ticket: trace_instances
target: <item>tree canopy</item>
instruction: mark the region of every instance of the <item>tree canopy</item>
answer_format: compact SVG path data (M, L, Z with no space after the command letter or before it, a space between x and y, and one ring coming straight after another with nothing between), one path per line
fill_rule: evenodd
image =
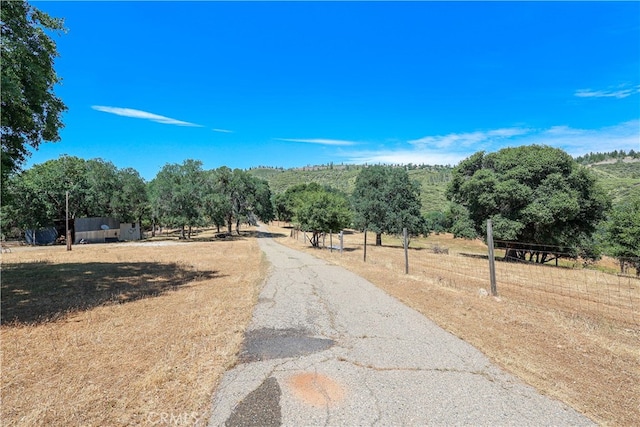
M610 247L609 252L620 261L621 269L624 271L627 264L633 265L636 269L637 274L640 275L640 197L635 197L615 207L612 211L609 219L606 224L606 230L607 240Z
M351 211L347 198L342 194L327 188L322 187L317 184L309 184L297 189L295 202L293 207L294 215L293 219L302 231L312 232L311 243L314 247L319 246L319 239L321 234L341 230L349 226L351 222Z
M254 177L245 171L238 169L232 170L224 165L211 173L212 185L209 199L217 213L219 219L224 218L227 225L227 232L231 233L234 220L237 232L241 223L245 222L254 225L260 220L267 222L275 217L271 200L271 193L268 183L261 179Z
M453 179L449 185L447 195L452 202L460 204L467 210L476 232L480 235L486 235L486 219L492 219L495 239L520 243L520 245L511 245L506 256L523 259L528 253L531 258L534 254L539 262L550 261L549 252L553 252L557 256L576 256L585 250L598 223L603 220L610 205L610 199L597 184L596 179L586 168L579 165L564 151L547 146L532 145L513 148L506 148L494 153L479 152L462 161L453 171Z
M54 69L54 60L58 55L56 44L47 34L45 30L64 31L64 24L62 19L53 18L30 5L25 1L5 1L0 9L0 16L2 21L0 42L1 52L1 142L2 146L1 159L2 188L9 174L18 170L29 154L28 145L36 149L43 140L55 142L60 139L58 131L63 127L61 115L67 108L62 101L53 91L54 87L60 80Z
M376 233L376 245L381 245L381 233L400 234L405 226L412 235L420 234L425 232L425 221L421 215L420 188L417 183L410 181L408 174L404 168L377 165L362 169L357 178L352 196L352 203L354 210L354 224L357 228L370 230Z
M202 169L202 162L189 159L180 164L166 164L150 184L149 189L151 195L153 212L156 219L164 225L180 227L183 231L182 237L191 237L183 235L186 226L190 231L193 226L215 225L219 228L226 224L228 233L232 232L232 227L235 221L237 233L242 222L254 225L260 220L268 222L274 218L270 189L266 181L256 178L239 169L232 170L224 166L218 169L206 171Z
M149 190L153 214L161 223L168 226L181 228L181 238L185 238L185 227L189 227L189 238L192 227L202 225L202 214L200 200L202 199L205 179L202 162L189 159L180 164L166 164L151 182L149 186Z
M69 191L69 218L84 217L114 217L122 221L131 221L140 220L147 208L147 199L144 181L134 169L119 170L111 163L99 159L85 160L71 156L62 157L39 164L8 179L6 192L11 196L3 202L3 232L14 226L21 229L36 228L53 225L53 220L63 220L66 215L66 192Z

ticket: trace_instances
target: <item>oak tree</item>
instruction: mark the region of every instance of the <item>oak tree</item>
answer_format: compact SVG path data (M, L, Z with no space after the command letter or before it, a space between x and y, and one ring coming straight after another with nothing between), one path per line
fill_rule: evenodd
M610 206L610 200L590 171L577 163L565 151L547 146L532 145L512 148L506 148L494 153L479 152L462 161L453 171L453 178L447 190L447 198L465 207L478 235L486 235L486 220L492 219L494 236L497 240L508 241L506 255L507 259L528 259L543 263L561 257L574 257L592 252L587 247L598 224L605 216Z
M54 61L58 54L56 44L48 34L47 30L60 32L65 30L63 20L58 18L53 18L24 1L4 1L0 9L1 31L0 43L1 57L1 146L1 176L3 190L9 174L18 171L29 154L29 146L37 149L41 141L56 141L60 140L59 129L63 127L61 116L67 108L62 101L54 92L54 86L61 81L54 68Z
M382 245L382 233L401 234L403 228L407 228L409 233L414 235L426 233L425 221L421 214L420 185L410 180L407 172L404 168L377 165L364 168L357 176L354 191L352 195L352 203L354 210L354 225L358 228L376 232L376 246Z

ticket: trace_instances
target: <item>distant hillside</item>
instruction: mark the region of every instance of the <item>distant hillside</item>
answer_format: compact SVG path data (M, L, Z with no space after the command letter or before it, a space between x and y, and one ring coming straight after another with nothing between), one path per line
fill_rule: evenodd
M632 195L640 195L640 154L633 152L616 151L609 153L592 153L575 159L592 170L600 180L602 186L611 196L615 204ZM327 185L344 192L349 195L353 192L357 175L364 166L358 165L323 165L292 169L270 168L261 167L250 169L249 173L268 181L272 192L276 194L282 193L288 188L297 184L314 182L323 185ZM420 183L422 208L423 213L434 211L445 211L448 205L445 195L447 185L451 178L452 167L444 166L409 165L409 175L411 179Z
M364 166L358 165L343 165L333 166L329 165L290 169L264 168L254 168L249 170L252 175L267 180L273 193L278 194L284 192L288 188L296 184L313 182L323 185L327 185L344 192L349 195L353 192L357 175ZM443 211L447 205L447 201L445 197L446 185L451 179L452 168L448 166L412 166L408 172L411 179L420 183L421 187L421 199L424 212L435 211Z
M600 153L592 153L582 156L576 157L575 160L580 163L591 169L600 179L601 184L613 199L614 204L620 202L633 195L640 197L640 153L633 150L627 152L624 150L613 150L615 151Z
M640 161L626 161L628 162L619 161L615 163L599 163L588 166L599 177L601 184L613 199L614 204L618 203L633 195L640 197Z
M604 163L611 163L619 161L629 161L640 160L640 152L636 152L634 149L627 152L624 150L613 150L615 151L600 153L602 152L590 153L575 158L576 162L584 165L588 165Z
M249 170L249 173L257 177L267 180L273 193L277 194L282 193L292 186L303 183L309 183L313 182L335 188L348 194L352 193L355 186L355 180L362 166L328 166L316 166L303 168L285 169L257 168Z

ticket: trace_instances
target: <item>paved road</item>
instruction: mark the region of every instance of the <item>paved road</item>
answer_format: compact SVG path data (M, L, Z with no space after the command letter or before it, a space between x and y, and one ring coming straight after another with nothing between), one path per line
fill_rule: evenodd
M284 247L263 234L260 244L272 266L245 338L239 364L224 375L214 399L210 426L286 426L491 425L592 425L591 421L559 402L543 396L490 363L486 357L472 346L450 334L357 275L301 252Z

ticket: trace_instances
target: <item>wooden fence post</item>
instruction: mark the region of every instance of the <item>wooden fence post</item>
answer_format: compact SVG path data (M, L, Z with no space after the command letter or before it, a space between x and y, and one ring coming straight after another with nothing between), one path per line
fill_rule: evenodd
M495 269L494 244L493 240L492 223L491 219L487 219L487 242L489 254L488 253L489 261L490 280L491 286L491 296L497 296L497 291Z
M366 262L367 252L367 231L365 228L364 233L364 262Z
M343 252L343 249L344 245L343 240L344 232L342 231L340 231L340 254L344 253Z
M403 240L405 259L405 274L409 274L408 250L408 241L407 228L403 228Z

